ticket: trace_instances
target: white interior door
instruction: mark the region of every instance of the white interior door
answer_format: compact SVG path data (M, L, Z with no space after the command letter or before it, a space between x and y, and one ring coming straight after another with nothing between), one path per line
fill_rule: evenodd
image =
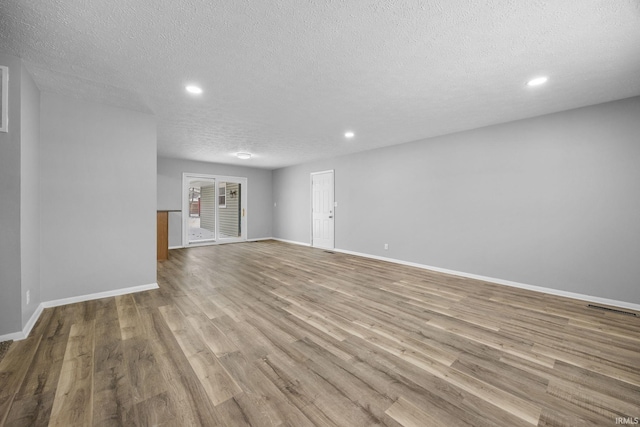
M311 174L312 217L312 246L329 249L334 248L334 184L334 170Z

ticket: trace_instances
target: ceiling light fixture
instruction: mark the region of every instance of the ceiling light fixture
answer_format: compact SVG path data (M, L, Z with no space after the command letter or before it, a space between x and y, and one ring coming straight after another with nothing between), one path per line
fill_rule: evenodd
M547 82L548 80L548 78L544 76L540 77L538 77L528 81L527 84L527 86L538 86L543 84Z
M237 154L236 152L236 157L240 159L246 160L251 158L253 156L249 153L243 152L238 152Z
M355 136L354 132L350 131L349 131L344 134L344 136L347 138L353 138Z
M203 91L200 87L193 85L189 85L185 87L186 91L192 94L194 94L198 95L203 93Z

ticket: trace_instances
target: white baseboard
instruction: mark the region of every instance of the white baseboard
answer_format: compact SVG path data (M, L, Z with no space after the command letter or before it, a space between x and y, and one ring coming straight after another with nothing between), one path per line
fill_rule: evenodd
M549 288L531 285L447 269L412 262L335 248L332 250L336 252L394 263L457 276L479 280L512 287L530 290L547 294L565 297L617 307L629 309L640 312L640 304L627 302ZM15 340L21 340L27 338L44 308L54 307L74 303L139 292L159 288L157 283L150 284L74 297L44 302L39 305L25 326L22 331L0 335L0 341ZM246 241L274 240L291 244L310 247L311 244L277 238L260 238Z
M14 340L16 341L26 339L40 316L44 308L55 307L75 303L110 297L134 293L159 288L157 283L150 284L114 290L79 296L43 302L41 302L25 326L22 331L3 335L0 335L0 342L10 340Z
M519 288L547 294L565 297L594 303L640 311L640 304L610 299L549 288L505 280L452 270L427 265L374 255L358 252L334 248L333 251L336 252L373 259L414 267L458 276L468 278L484 281L507 286ZM309 244L277 238L273 238L273 240L304 246L310 246Z
M226 242L217 242L213 243L206 243L202 245L196 245L184 246L180 245L176 246L172 246L168 248L169 250L176 249L182 249L192 247L202 246L206 246L219 244L223 244ZM247 239L244 241L248 242L252 242L270 240L278 240L271 237L264 237L262 238L257 238ZM235 242L228 242L231 243L237 243Z
M24 334L24 338L26 338L39 318L44 308L43 304L39 304L38 306L23 329L22 333Z
M15 341L21 340L26 338L35 324L42 312L44 308L42 304L39 304L34 312L24 327L22 331L7 334L3 335L0 335L0 342L12 340Z
M278 238L272 237L274 238L270 238L270 240L274 240L282 242L287 243L304 246L311 247L311 245L310 243L306 243L295 241Z
M85 295L54 300L41 303L45 309L46 308L55 307L70 304L104 298L129 294L159 288L158 283L153 283L151 284L143 285L96 293Z
M346 250L338 249L332 251L346 254L368 258L404 265L429 270L493 283L513 287L559 296L623 308L640 311L640 304L633 303L571 292L538 286L531 285L500 279L447 269L411 262Z

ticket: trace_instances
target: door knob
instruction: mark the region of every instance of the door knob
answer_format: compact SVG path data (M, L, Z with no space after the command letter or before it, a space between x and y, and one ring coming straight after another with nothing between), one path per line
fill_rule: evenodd
M329 218L333 218L333 216L329 216Z

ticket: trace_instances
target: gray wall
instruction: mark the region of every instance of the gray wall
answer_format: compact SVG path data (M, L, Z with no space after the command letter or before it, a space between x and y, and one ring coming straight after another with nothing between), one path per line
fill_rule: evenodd
M39 125L40 93L33 80L19 58L0 54L0 64L9 66L9 132L0 132L0 335L18 332L22 330L40 304L40 234L39 143ZM26 302L26 291L30 292L30 303Z
M40 169L39 165L40 135L40 92L26 69L22 66L21 79L21 157L20 161L21 173L20 201L21 217L20 227L21 237L21 268L22 326L24 327L37 308L41 300L40 291L40 238L41 234L40 219ZM30 303L26 302L26 291L30 291Z
M241 177L246 177L248 181L247 205L248 225L248 239L272 237L272 174L270 170L219 164L167 158L158 157L158 175L157 179L158 191L158 210L181 210L182 184L182 173L192 173ZM169 215L169 247L182 246L181 235L181 214L176 212Z
M335 241L337 248L565 291L640 304L640 219L640 97L538 117L273 171L274 203L274 237L306 243L310 242L310 172L335 169L336 188ZM384 243L389 243L389 250L383 250Z
M41 191L42 233L41 272L42 300L47 301L156 283L156 120L147 114L80 101L48 93L41 93Z
M21 110L20 87L22 63L18 58L0 53L0 64L9 67L8 133L0 132L0 335L16 332L22 330L21 319L21 278L20 223L20 182L21 178L20 161L21 137L20 118Z

